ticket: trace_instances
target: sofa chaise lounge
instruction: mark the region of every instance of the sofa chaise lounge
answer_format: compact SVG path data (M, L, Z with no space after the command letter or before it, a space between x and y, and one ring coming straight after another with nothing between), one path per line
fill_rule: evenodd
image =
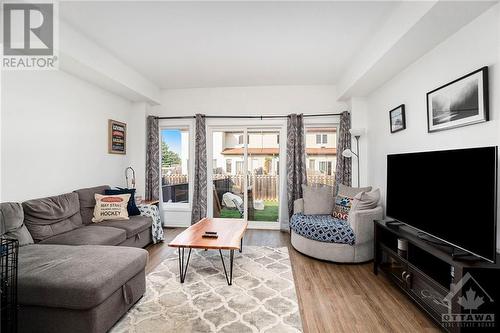
M22 205L17 203L1 203L1 231L8 236L17 238L20 242L18 275L19 332L72 332L99 333L108 331L131 306L141 298L145 291L145 268L148 257L147 251L141 248L151 243L151 218L142 216L132 216L126 221L109 221L96 224L91 222L94 204L94 193L103 193L107 186L100 186L51 197L26 201Z

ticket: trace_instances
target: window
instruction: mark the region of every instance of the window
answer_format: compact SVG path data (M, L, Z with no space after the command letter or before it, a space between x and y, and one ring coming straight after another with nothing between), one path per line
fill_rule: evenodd
M316 134L316 144L328 144L328 138L327 134Z
M279 141L280 135L278 135L280 134L276 135L276 141L279 146L280 141L279 143Z
M163 201L169 203L185 203L189 202L189 128L165 128L161 130L161 165L162 191Z
M238 135L238 144L241 145L243 144L243 135Z
M244 168L244 162L242 161L236 161L236 174L243 174Z
M330 175L328 176L332 175L332 162L330 161L320 161L319 164L319 171L323 174Z
M227 159L226 162L226 173L231 174L232 170L232 161L231 159Z
M315 168L315 161L314 159L310 159L309 162L309 169L314 170Z
M335 168L337 155L336 146L336 127L333 125L319 125L310 125L305 127L306 142L306 162L308 167L307 172L307 180L308 184L317 184L331 186L333 190L335 183Z

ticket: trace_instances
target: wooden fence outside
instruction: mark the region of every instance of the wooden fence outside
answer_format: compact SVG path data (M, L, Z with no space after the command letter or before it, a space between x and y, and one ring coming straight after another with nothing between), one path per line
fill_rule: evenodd
M318 184L330 186L333 188L335 184L335 175L308 175L307 180L308 178L308 184L310 185L314 184Z
M279 177L276 175L252 175L250 178L250 184L253 184L252 191L254 200L264 200L275 201L279 200ZM244 175L235 175L213 174L213 181L228 179L232 182L233 191L241 193L244 186ZM335 175L308 175L308 184L319 184L331 186L333 190L335 182ZM163 178L163 185L174 185L186 183L188 182L188 175L165 175Z
M188 175L180 174L176 174L172 175L163 175L162 178L162 185L174 185L188 183Z

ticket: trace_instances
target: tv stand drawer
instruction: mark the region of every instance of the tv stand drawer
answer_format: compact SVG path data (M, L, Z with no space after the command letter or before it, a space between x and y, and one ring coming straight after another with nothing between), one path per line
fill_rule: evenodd
M430 315L436 319L440 320L443 314L447 313L449 309L445 298L448 293L448 291L443 288L422 272L409 264L409 277L406 285L408 289L408 291L417 302L421 304Z
M406 289L406 283L405 279L408 273L408 265L406 261L400 257L390 249L382 245L382 250L381 259L379 267L382 271L386 273L388 277L401 287Z

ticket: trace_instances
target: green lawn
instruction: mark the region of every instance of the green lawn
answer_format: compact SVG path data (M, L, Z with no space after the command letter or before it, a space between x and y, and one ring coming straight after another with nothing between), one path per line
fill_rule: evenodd
M254 210L254 216L253 221L266 221L273 222L277 221L279 215L278 211L279 209L278 202L274 201L264 201L265 206L264 210L258 211L260 210ZM240 218L240 215L237 209L231 209L224 207L221 211L221 218Z

